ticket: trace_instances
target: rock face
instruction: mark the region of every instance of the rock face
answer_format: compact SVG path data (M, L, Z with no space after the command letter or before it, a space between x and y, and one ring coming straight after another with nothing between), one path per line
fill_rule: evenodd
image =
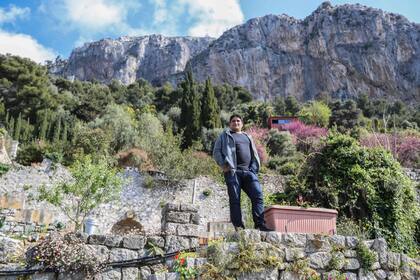
M209 37L200 38L188 37L165 37L161 35L149 35L151 36L133 37L122 37L116 40L106 39L91 43L87 43L83 47L77 48L73 51L67 63L60 61L59 65L55 65L50 67L51 72L67 77L73 77L82 80L96 80L107 83L114 79L119 80L125 84L129 84L140 78L153 82L154 84L166 81L168 76L183 71L189 59L207 47L214 39Z
M196 77L201 81L210 75L216 83L231 81L247 88L259 99L270 99L276 96L294 95L302 100L310 99L319 94L327 93L342 97L353 96L363 92L373 96L380 96L398 93L409 99L420 95L420 25L410 22L402 16L386 13L380 10L358 5L331 6L327 1L309 16L301 21L285 15L270 15L250 20L246 23L228 30L203 53L193 58L190 63Z
M183 77L182 71L189 66L198 80L203 81L210 75L214 83L229 83L245 87L258 99L271 99L276 96L293 95L302 100L310 99L319 94L326 94L338 97L350 97L362 93L367 93L371 96L398 96L407 100L420 99L420 25L409 21L402 16L359 5L332 6L328 1L303 20L298 20L286 15L270 15L252 19L227 31L219 39L182 37L169 38L157 35L134 38L121 38L117 40L104 40L86 45L73 51L67 64L60 73L67 76L72 75L81 80L96 79L107 83L116 78L127 84L139 78L143 78L155 84L159 84L169 79L173 84Z

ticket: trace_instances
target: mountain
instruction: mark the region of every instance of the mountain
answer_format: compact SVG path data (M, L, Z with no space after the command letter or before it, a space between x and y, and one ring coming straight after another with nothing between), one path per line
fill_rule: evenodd
M165 82L170 75L184 71L187 62L194 56L206 48L215 39L208 37L201 38L187 37L167 37L160 35L150 35L138 37L122 37L116 40L106 39L91 43L87 43L83 46L73 50L70 57L67 61L60 60L50 67L50 73L66 77L72 77L82 80L97 80L101 82L109 83L113 79L119 80L125 84L129 84L140 78L145 79L155 84Z
M277 96L293 95L304 101L325 94L343 98L355 96L361 93L367 93L373 97L396 97L407 100L420 99L420 24L410 22L403 16L360 5L347 5L333 6L328 2L324 2L310 15L301 21L286 15L270 15L252 19L227 31L220 38L167 37L156 35L133 38L126 37L115 40L102 40L74 50L61 73L66 76L73 75L79 79L86 80L95 79L105 82L116 79L128 84L141 77L158 85L168 80L174 83L180 80L186 67L190 68L197 80L203 81L209 76L215 84L226 83L243 86L249 90L256 99L271 99Z

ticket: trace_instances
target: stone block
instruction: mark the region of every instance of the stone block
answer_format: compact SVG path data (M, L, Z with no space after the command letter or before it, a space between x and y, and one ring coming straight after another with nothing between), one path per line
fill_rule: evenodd
M88 243L94 245L104 245L107 237L104 235L100 235L92 234L94 235L90 235L88 239Z
M157 274L152 274L148 276L147 280L166 280L166 274L164 273L159 273Z
M113 247L117 248L121 246L122 244L122 236L116 235L108 235L105 240L104 245L108 247Z
M147 243L149 244L153 244L155 246L159 246L157 247L163 248L165 244L165 241L163 237L161 236L148 236L147 239Z
M360 268L360 263L358 259L356 258L348 258L345 260L344 267L342 267L346 270L356 270Z
M388 273L388 278L386 279L391 280L401 280L402 278L401 274L400 273L395 271L392 271Z
M169 212L168 214L167 212L165 219L166 223L170 222L171 223L175 223L186 224L190 222L190 218L191 214L190 213L182 212Z
M306 234L298 233L286 233L284 234L283 235L283 244L287 245L285 246L300 247L305 247L307 239L307 238Z
M108 261L109 259L109 250L106 246L100 245L87 245L87 248L97 257L98 261L103 263Z
M314 237L312 238L308 238L306 244L305 249L306 253L322 252L326 252L331 251L331 246L329 242L329 238L326 236L314 235Z
M375 241L376 240L366 240L362 242L365 243L363 244L367 246L367 248L371 249Z
M24 253L24 244L22 241L11 238L8 237L0 234L0 263L5 263L9 262L9 260L21 255Z
M400 253L388 252L388 258L386 267L390 270L398 270L401 264L401 255Z
M345 257L348 258L356 258L357 256L357 252L354 250L346 250L343 252Z
M122 247L130 249L137 249L135 250L143 249L146 243L146 237L142 235L131 235L123 237L122 242Z
M128 267L126 268L122 268L122 280L135 280L139 279L139 269L135 267Z
M361 280L376 280L376 278L373 272L372 271L368 271L363 269L360 269L358 273L358 279Z
M151 275L151 271L149 267L145 266L144 267L140 267L139 270L139 279L144 280L149 278L147 277Z
M197 213L198 211L198 206L191 204L181 204L180 206L180 210L183 212Z
M329 252L318 252L309 255L310 267L316 269L324 269L328 267L330 261L332 256L331 255Z
M201 220L200 214L196 213L192 213L194 214L191 214L191 219L190 223L197 224L197 225L200 224L200 220Z
M109 260L110 262L121 261L137 259L138 257L138 252L136 251L131 250L122 248L112 248L110 251L110 256Z
M387 274L384 270L380 269L374 271L374 276L375 274L376 279L381 280L385 280L387 278Z
M380 262L381 266L386 266L388 256L387 251L387 244L385 239L383 238L378 238L374 240L374 241L371 248L372 250L377 252L378 254L379 264Z
M353 249L357 246L358 242L358 238L353 236L347 236L346 239L346 244L347 248L352 249Z
M261 235L259 230L251 229L246 229L238 232L237 234L241 236L245 242L253 242L253 243L257 242L261 242Z
M177 234L177 230L178 224L172 223L164 223L162 229L166 235L175 235Z
M180 205L175 203L167 203L163 209L163 213L166 213L174 211L180 211Z
M346 280L357 280L357 274L355 273L350 272L346 272L345 275L346 276Z
M285 270L287 271L282 271L279 278L281 280L300 280L302 279L300 275L296 273L289 271Z
M179 224L177 227L177 234L180 236L191 236L198 237L200 232L200 229L198 225L188 224Z
M178 280L180 279L180 275L178 273L174 272L169 272L165 274L165 280Z
M94 280L121 280L122 275L121 273L121 269L119 268L111 269L113 268L108 268L103 271L99 273L94 276Z
M305 251L303 248L285 248L285 257L287 262L291 262L295 260L304 258L306 256Z
M278 269L268 269L258 272L244 273L239 275L236 279L239 280L277 280L279 276L279 272Z
M264 241L271 244L275 246L281 246L283 243L283 238L282 240L283 234L278 232L272 231L269 232L267 232L265 236L265 240Z
M168 235L165 239L165 252L170 253L179 251L184 249L188 249L190 246L190 242L189 238L185 237L176 236L172 235Z
M345 247L346 245L346 240L345 236L337 235L332 235L329 240L331 245L331 246L338 247Z
M188 239L190 239L190 248L198 248L200 246L199 242L199 238L192 237Z

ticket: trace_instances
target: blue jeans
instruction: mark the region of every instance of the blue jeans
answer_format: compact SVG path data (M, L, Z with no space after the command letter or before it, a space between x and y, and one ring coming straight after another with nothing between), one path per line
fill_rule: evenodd
M232 171L233 170L224 173L224 176L228 191L230 208L230 215L232 224L236 227L244 227L241 211L240 202L241 189L245 192L250 199L252 204L252 215L255 227L256 228L265 225L264 219L264 215L263 196L262 189L257 176L254 172L250 171L246 171L238 170Z

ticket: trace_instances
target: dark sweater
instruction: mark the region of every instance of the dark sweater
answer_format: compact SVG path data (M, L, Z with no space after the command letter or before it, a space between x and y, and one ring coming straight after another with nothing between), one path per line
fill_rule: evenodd
M244 170L249 170L249 168L251 161L251 144L249 139L245 134L232 132L231 133L235 141L236 151L237 165L237 169Z

